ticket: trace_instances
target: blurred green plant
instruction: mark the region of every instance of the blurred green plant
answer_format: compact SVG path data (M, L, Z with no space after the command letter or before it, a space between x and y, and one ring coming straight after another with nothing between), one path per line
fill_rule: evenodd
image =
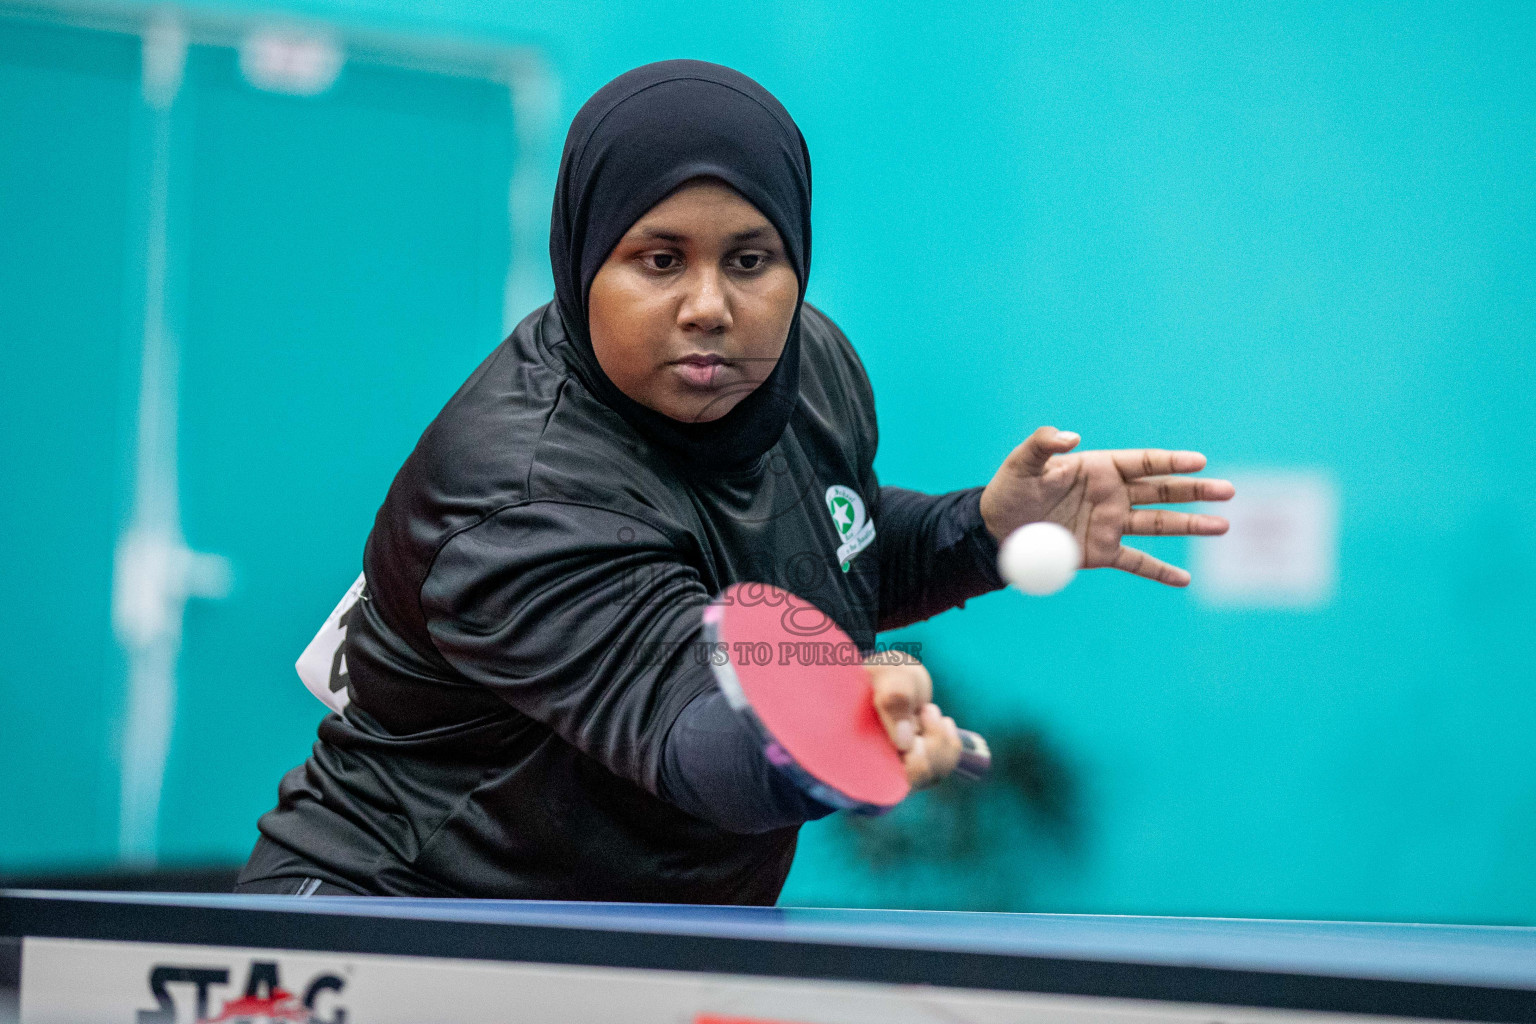
M1041 725L1016 718L991 723L969 714L953 693L942 691L942 670L929 659L924 659L935 678L935 700L953 717L985 735L993 756L993 771L979 783L956 778L914 795L882 816L839 815L841 836L855 856L904 907L1008 911L1031 909L1031 883L1044 871L1058 871L1079 859L1083 851L1084 832L1078 775ZM935 887L925 882L936 875L967 879L962 905L956 906L954 885Z

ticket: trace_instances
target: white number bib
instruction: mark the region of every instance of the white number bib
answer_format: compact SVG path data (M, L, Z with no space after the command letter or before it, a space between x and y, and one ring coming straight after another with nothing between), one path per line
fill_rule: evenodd
M364 575L360 574L328 617L319 631L304 650L296 662L297 672L307 689L336 713L341 714L349 702L348 678L344 646L349 620L360 600L366 584Z

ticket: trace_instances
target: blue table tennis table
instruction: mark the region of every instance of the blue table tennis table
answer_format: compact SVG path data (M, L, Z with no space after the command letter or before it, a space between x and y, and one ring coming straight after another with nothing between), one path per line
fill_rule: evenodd
M0 985L13 988L11 1003L23 1024L118 1022L283 1021L293 1024L389 1024L393 1022L614 1021L680 1024L1066 1021L1183 1022L1328 1020L1351 1016L1536 1023L1536 928L1204 919L534 902L0 891Z

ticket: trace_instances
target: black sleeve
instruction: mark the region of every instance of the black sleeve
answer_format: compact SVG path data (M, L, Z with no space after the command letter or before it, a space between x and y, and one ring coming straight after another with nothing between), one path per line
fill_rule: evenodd
M717 688L712 688L693 699L674 723L664 750L660 794L671 803L728 831L745 834L763 832L823 817L834 810L803 793L788 777L765 759L760 746Z
M891 486L878 487L879 501L876 523L879 533L880 577L878 630L895 629L930 617L1004 585L997 566L998 545L987 530L979 510L981 487L934 496Z
M541 502L505 509L450 539L439 552L420 594L431 639L447 661L472 682L483 685L613 772L698 817L734 832L761 832L823 815L828 809L804 797L764 757L745 723L709 695L717 692L702 636L702 611L709 598L695 570L680 559L661 532L631 517L582 505Z

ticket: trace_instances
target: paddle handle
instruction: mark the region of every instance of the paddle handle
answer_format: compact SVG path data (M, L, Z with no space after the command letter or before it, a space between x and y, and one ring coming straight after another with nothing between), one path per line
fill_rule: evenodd
M990 749L985 739L977 733L964 729L957 729L961 745L961 754L954 773L970 780L980 780L989 773L992 763Z

